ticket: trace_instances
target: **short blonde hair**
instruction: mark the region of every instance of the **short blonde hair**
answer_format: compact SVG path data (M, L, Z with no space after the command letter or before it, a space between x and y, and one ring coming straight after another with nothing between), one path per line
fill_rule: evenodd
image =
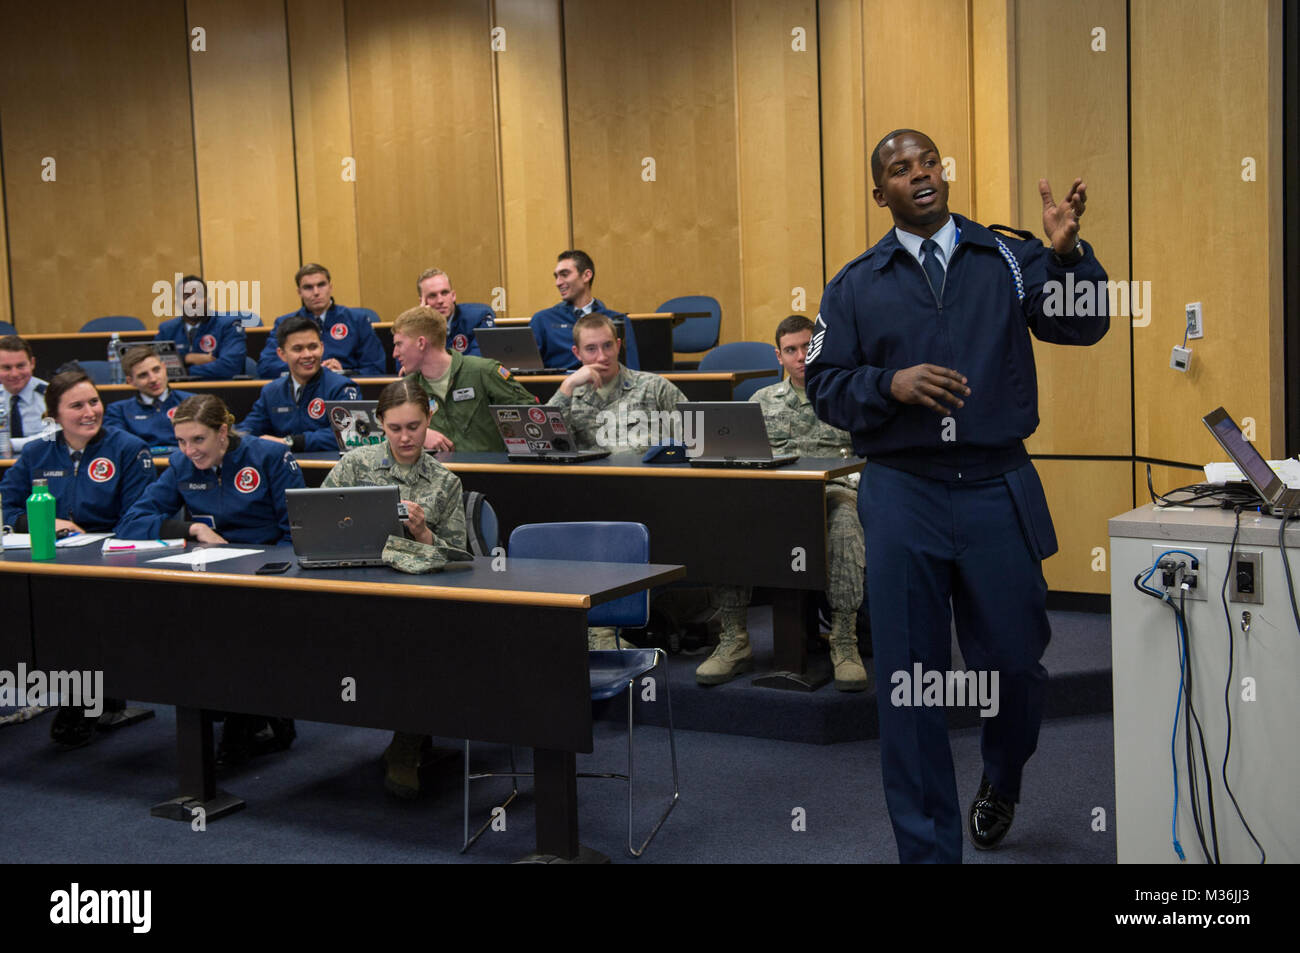
M447 327L445 318L431 307L421 305L402 312L393 323L393 333L401 333L410 337L424 337L433 348L445 348L446 344Z

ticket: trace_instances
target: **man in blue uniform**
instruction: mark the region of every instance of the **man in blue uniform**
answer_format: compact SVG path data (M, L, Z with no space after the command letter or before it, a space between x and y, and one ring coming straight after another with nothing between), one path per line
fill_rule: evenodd
M105 411L104 423L132 434L143 440L152 448L176 448L176 440L172 424L172 416L176 407L192 395L188 392L169 388L166 367L150 346L142 345L128 349L121 360L125 380L137 389L138 395L109 404Z
M591 293L591 286L594 282L594 262L583 250L566 250L559 254L554 274L556 286L563 298L559 304L534 314L530 321L530 326L546 368L575 369L582 365L573 352L573 325L577 318L590 313L601 313L611 318L624 345L622 363L633 371L640 369L635 337L630 324L622 313L610 310Z
M189 377L208 380L228 380L245 373L247 352L243 325L238 317L214 313L206 297L205 284L202 278L193 275L182 278L180 293L181 316L162 322L154 340L170 340L175 342Z
M902 129L884 137L872 153L873 199L890 210L896 227L836 275L826 287L806 365L808 395L820 419L851 433L855 451L869 460L861 481L859 512L866 534L866 568L880 715L883 782L902 862L961 862L962 822L943 706L909 687L914 677L933 685L932 671L950 685L950 599L965 665L998 688L996 699L982 711L984 776L968 817L972 840L981 850L996 846L1010 829L1024 766L1036 747L1048 675L1039 662L1050 637L1041 564L1057 547L1043 489L1022 443L1038 425L1036 377L1029 331L1047 343L1090 345L1101 339L1108 327L1105 292L1061 316L1050 302L1054 282L1105 283L1106 274L1078 233L1086 187L1077 179L1058 205L1045 179L1039 183L1049 249L1027 232L1001 234L948 211L939 153L927 135Z
M481 357L480 349L474 332L481 327L494 327L495 313L486 305L474 303L458 304L455 292L446 273L436 268L429 268L418 277L417 284L420 304L432 308L445 318L447 325L447 350Z
M325 401L361 400L360 390L350 379L321 366L322 344L319 329L310 318L293 315L277 325L275 332L278 344L277 355L289 367L289 374L265 385L249 414L239 427L249 435L282 442L296 452L334 450L337 445L325 411Z
M0 382L4 389L0 396L7 404L11 443L15 457L27 443L39 437L46 428L44 420L46 381L34 377L35 357L29 344L17 335L0 336Z
M275 329L288 318L295 315L310 318L320 330L324 349L323 366L337 373L366 377L384 376L388 373L384 349L366 314L334 303L332 296L332 284L328 270L321 265L312 263L302 266L295 275L295 281L303 306L298 311L276 317ZM257 371L261 377L274 378L287 373L287 365L277 354L277 340L273 330L259 358Z

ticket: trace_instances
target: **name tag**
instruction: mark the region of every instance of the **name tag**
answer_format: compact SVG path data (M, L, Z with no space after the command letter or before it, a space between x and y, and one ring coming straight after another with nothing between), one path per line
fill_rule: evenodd
M452 400L458 402L466 400L474 399L476 390L472 387L467 387L452 391Z
M66 474L64 470L47 470L42 472L42 477L48 479L58 477L62 477Z
M273 408L273 413L291 413L293 410L293 408L289 406L282 406Z
M197 483L191 482L186 485L187 489L194 491L202 491L207 489L208 485L206 482L202 483Z

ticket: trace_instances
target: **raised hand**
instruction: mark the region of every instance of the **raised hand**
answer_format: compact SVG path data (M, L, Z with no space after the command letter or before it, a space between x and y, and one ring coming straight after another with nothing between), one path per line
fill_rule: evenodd
M1086 200L1086 186L1081 178L1076 178L1064 199L1058 204L1054 200L1049 182L1045 178L1039 180L1039 189L1043 202L1043 226L1050 244L1058 255L1067 255L1074 248L1079 230L1079 220L1085 210Z

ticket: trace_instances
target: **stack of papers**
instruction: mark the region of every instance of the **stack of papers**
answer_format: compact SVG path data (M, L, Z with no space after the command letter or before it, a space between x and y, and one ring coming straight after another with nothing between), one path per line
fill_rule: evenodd
M188 553L176 554L155 559L148 561L153 565L161 564L197 566L210 564L239 557L261 553L262 549L214 548L200 548Z
M112 533L81 533L72 535L56 541L56 548L75 548L92 544L112 537ZM30 534L12 533L4 536L3 541L4 549L31 549Z
M103 554L159 551L163 550L184 548L187 540L181 539L153 540L130 540L113 538L106 541L102 549Z
M1207 483L1217 485L1233 482L1247 482L1246 478L1237 465L1231 462L1206 463L1204 470ZM1293 458L1288 459L1267 461L1268 465L1283 481L1290 488L1300 488L1300 462Z

